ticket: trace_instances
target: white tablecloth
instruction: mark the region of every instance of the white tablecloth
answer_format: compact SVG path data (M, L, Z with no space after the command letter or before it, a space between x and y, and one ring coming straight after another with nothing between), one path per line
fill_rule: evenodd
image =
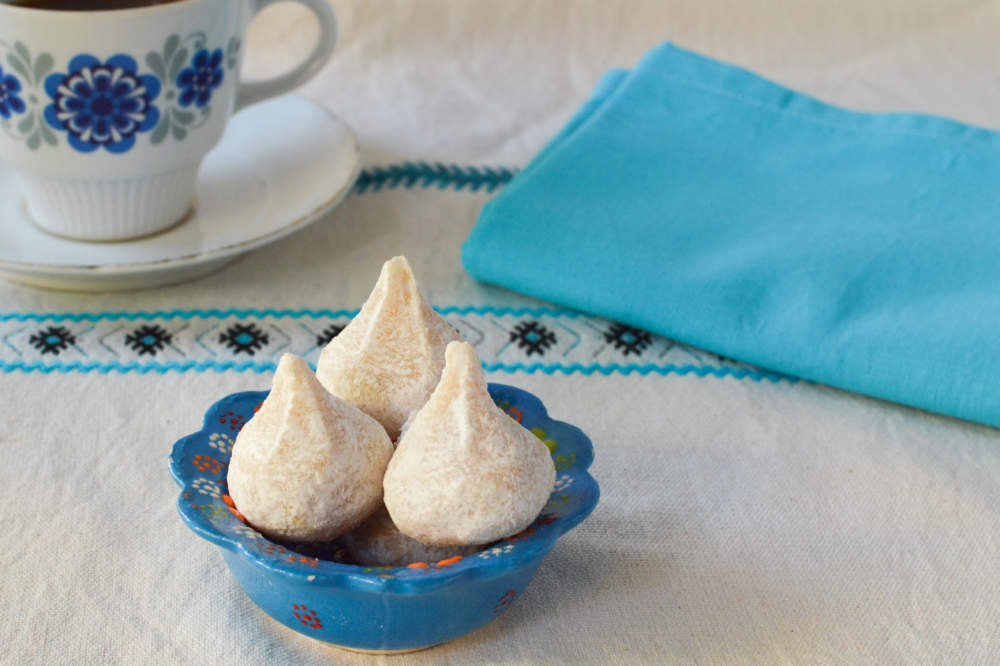
M1000 657L1000 436L997 431L820 387L743 372L727 361L656 338L631 351L604 339L612 323L569 313L515 294L475 284L461 269L458 250L497 181L483 169L465 170L479 189L439 173L431 183L400 181L352 195L325 220L196 283L129 294L76 295L0 283L1 367L40 351L22 343L36 330L64 326L75 342L40 361L65 371L0 373L0 563L0 659L6 663L408 663L742 663L998 663ZM249 350L198 344L241 322L268 334L251 359L266 366L285 348L315 355L313 338L363 302L383 260L407 254L431 302L449 310L494 371L490 379L516 384L542 397L555 417L576 423L593 438L603 498L592 517L560 541L522 598L498 620L470 636L405 658L375 658L339 651L285 629L254 607L232 580L216 548L192 535L177 517L166 459L173 441L199 427L204 409L226 393L269 386L269 372L213 370L227 360L251 361ZM334 110L359 132L368 168L425 160L459 167L523 165L565 121L607 67L630 65L663 39L737 63L832 102L856 108L933 112L988 126L1000 126L1000 5L990 0L867 2L675 0L649 2L336 0L342 37L334 63L300 92ZM257 21L248 44L247 71L257 76L280 71L303 55L314 30L304 9L279 5ZM205 355L208 370L140 372L155 360L119 345L139 324L159 327L175 336L176 355ZM71 369L115 340L138 369L128 372ZM558 342L535 353L508 337L525 320L549 328ZM121 313L159 313L139 320ZM634 362L647 372L624 372Z

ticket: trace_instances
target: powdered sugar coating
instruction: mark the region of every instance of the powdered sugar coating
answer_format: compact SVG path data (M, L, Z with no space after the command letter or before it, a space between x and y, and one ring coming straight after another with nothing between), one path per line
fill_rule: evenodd
M398 530L384 506L383 506L360 525L343 536L342 541L347 552L356 563L366 566L403 566L417 562L433 563L456 556L464 556L480 550L478 546L435 546L423 544L407 536Z
M444 364L444 349L449 342L461 339L457 332L431 308L422 296L407 260L400 256L385 262L377 283L360 312L322 351L316 375L327 390L358 407L381 423L394 441L398 437L402 426L412 412L423 405L439 380Z
M488 392L481 366L471 344L454 342L447 346L446 363L441 380L425 405L414 416L399 443L384 477L385 503L393 521L401 532L423 543L444 546L486 544L521 531L537 517L552 491L556 472L548 449L540 440L497 407Z
M256 529L268 537L296 541L328 541L359 524L379 507L382 494L381 481L394 447L381 425L356 407L328 393L320 384L305 361L288 353L282 357L275 375L271 392L259 410L241 430L234 445L228 473L229 493L238 509Z

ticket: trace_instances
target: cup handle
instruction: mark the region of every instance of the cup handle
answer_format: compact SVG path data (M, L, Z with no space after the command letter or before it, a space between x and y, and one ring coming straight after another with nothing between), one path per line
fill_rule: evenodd
M315 76L331 57L336 43L337 31L337 21L328 0L293 0L308 7L318 20L320 29L317 44L308 57L300 64L286 74L265 81L241 82L238 90L234 112L247 106L287 92L299 86ZM254 18L263 9L269 5L283 0L251 0Z

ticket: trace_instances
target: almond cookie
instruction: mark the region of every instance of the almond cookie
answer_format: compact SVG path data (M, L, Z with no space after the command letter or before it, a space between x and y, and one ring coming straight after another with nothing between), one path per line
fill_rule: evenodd
M381 423L393 440L398 438L401 428L412 412L424 404L440 378L444 362L444 350L449 342L461 339L457 332L429 306L421 294L407 260L400 256L385 262L377 283L360 312L322 351L316 375L328 391L358 407Z
M445 367L440 382L425 405L416 412L400 440L384 476L385 504L398 530L422 543L443 546L485 544L521 531L537 517L552 491L556 472L548 449L539 439L496 406L488 392L481 365L470 344L454 342L447 346Z
M241 430L235 441L227 477L230 495L238 509L257 530L271 538L296 541L327 541L337 537L360 523L381 506L383 473L393 451L392 443L381 425L356 407L328 393L303 359L287 353L282 357L269 395L259 410Z

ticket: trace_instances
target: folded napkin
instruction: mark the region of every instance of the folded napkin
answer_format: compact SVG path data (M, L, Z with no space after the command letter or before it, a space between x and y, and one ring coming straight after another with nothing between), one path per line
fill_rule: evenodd
M666 44L650 52L632 72L611 71L571 122L531 164L486 206L462 253L466 269L478 279L613 319L768 369L1000 427L1000 134L927 115L858 113L831 106L742 70Z

